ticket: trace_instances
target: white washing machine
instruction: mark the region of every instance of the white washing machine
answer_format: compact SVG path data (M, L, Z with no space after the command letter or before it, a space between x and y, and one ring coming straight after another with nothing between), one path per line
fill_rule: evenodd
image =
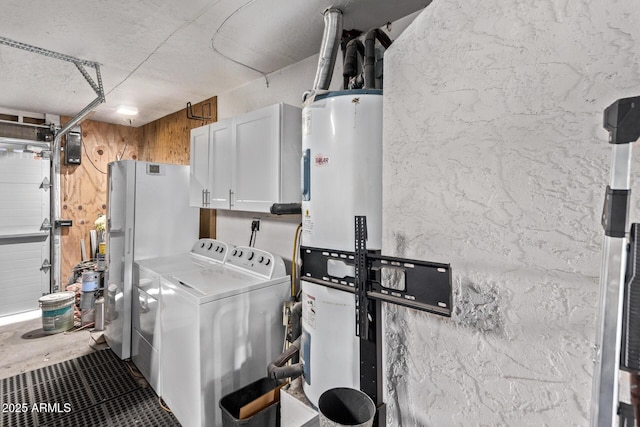
M161 280L161 321L162 339L161 356L162 396L183 427L220 426L222 422L219 400L226 395L266 376L268 364L283 351L284 331L282 320L282 302L290 299L290 278L286 273L283 260L277 256L251 247L235 247L228 256L224 264L200 270L166 275Z
M204 269L214 264L220 265L224 262L229 251L226 243L211 239L200 239L193 246L191 252L184 254L146 259L134 263L132 295L132 346L131 359L158 395L162 395L162 384L160 372L161 324L160 320L161 312L160 306L161 294L160 277L166 274Z

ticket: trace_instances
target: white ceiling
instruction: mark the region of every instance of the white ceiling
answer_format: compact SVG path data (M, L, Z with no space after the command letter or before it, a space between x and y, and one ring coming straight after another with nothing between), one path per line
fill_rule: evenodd
M215 95L221 94L261 77L260 72L267 74L298 62L319 52L324 26L322 12L330 5L343 10L343 29L367 30L401 18L426 6L430 0L135 0L28 0L1 0L0 36L8 39L82 59L99 63L106 101L98 107L91 119L123 125L124 118L114 112L120 104L136 106L139 110L132 126L139 126L184 108L187 102L195 103ZM11 110L74 116L97 97L74 64L0 44L0 107ZM90 75L95 79L94 68L86 68ZM238 64L233 61L248 65L259 72Z

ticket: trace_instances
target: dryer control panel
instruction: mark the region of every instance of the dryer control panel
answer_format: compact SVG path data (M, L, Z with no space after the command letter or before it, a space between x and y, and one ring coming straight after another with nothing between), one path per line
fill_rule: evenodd
M284 263L281 257L262 250L251 247L239 246L230 250L230 253L225 263L231 265L241 268L244 270L258 274L266 278L278 278L286 276L286 271Z
M229 252L228 245L221 241L213 239L208 238L204 238L197 241L192 248L191 252L198 255L211 259L212 261L216 261L220 263L224 263L227 257Z

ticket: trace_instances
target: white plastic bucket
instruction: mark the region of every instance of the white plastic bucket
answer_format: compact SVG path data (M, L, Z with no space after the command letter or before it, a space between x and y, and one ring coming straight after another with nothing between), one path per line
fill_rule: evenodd
M75 302L75 293L70 291L66 291L49 294L44 296L39 299L40 307L42 310L42 318L43 332L46 334L54 334L66 331L73 327L74 313L73 306Z

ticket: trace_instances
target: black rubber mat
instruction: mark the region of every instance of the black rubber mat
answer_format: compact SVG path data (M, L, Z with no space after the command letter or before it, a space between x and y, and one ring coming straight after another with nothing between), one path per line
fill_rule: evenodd
M79 358L0 380L0 427L82 427L93 426L108 427L131 426L180 426L175 417L160 406L157 395L146 383L137 381L132 375L127 366L108 349L89 354Z

